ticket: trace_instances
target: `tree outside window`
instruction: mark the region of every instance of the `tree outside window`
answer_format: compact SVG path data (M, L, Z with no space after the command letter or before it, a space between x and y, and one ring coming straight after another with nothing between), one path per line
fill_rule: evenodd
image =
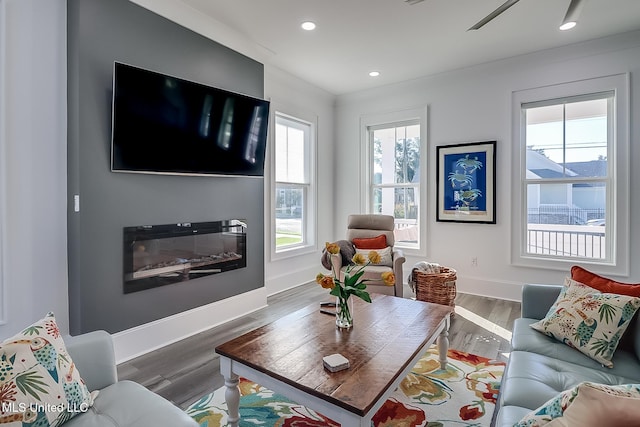
M416 121L369 128L369 133L373 154L371 186L371 213L392 215L395 219L395 236L397 245L407 247L419 248L420 200L420 124Z

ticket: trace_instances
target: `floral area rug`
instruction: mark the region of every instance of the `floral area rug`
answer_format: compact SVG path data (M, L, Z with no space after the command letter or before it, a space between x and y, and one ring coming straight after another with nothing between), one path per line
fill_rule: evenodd
M441 371L436 347L432 346L423 356L397 389L374 416L372 422L373 427L399 427L422 426L431 427L490 426L505 364L494 360L455 350L449 350L447 369ZM239 385L241 392L240 407L241 427L303 427L340 426L326 417L242 377ZM225 403L223 387L197 401L187 409L187 413L203 427L227 427L227 408Z

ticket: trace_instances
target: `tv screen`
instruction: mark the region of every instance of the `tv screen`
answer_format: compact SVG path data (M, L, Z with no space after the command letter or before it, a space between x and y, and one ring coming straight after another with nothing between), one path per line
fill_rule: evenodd
M263 176L266 147L269 102L264 100L212 87L116 62L114 66L113 91L111 170L117 172L202 175L228 175Z

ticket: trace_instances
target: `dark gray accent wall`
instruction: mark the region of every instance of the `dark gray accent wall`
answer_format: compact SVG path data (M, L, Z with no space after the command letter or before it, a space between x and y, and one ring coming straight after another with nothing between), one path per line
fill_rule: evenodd
M264 286L264 220L263 216L264 188L263 178L233 177L194 177L111 173L110 168L111 107L113 65L116 61L257 97L263 97L264 79L263 65L178 25L126 0L68 0L68 220L70 333L75 334L100 329L113 333ZM247 268L125 295L122 290L123 260L122 249L123 227L129 226L224 220L234 218L247 219ZM80 195L80 212L74 212L73 195Z

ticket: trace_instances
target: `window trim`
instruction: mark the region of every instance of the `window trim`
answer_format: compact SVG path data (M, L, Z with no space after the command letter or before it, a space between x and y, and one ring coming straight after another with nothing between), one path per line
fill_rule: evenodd
M403 251L404 255L426 257L428 252L427 247L428 223L429 213L427 209L427 202L430 196L427 186L427 177L429 170L427 129L428 105L403 109L395 111L369 114L360 117L360 159L361 183L360 212L371 213L372 206L370 190L373 184L373 150L370 142L369 131L378 128L405 124L409 122L417 122L420 126L420 151L419 212L418 222L420 231L419 237L420 241L419 247L407 247L398 245ZM399 185L405 187L407 185Z
M310 113L300 112L300 109L281 105L272 101L271 106L270 146L272 147L268 156L270 163L270 203L264 205L269 205L270 231L269 246L270 260L275 261L314 252L317 250L317 142L317 115ZM309 156L308 161L309 169L306 174L308 179L308 183L283 183L305 188L305 194L303 212L303 234L306 240L301 244L277 250L276 245L276 219L275 215L276 201L276 189L277 185L275 160L276 156L275 144L276 132L276 117L310 126L309 145L304 156ZM296 111L296 114L290 114L286 111Z
M628 231L630 224L630 207L629 200L630 190L629 147L630 124L629 73L593 78L512 92L512 154L511 255L511 264L517 266L568 271L571 266L577 263L583 264L603 274L628 276L630 265L630 240ZM608 148L609 181L612 185L607 195L607 208L615 222L607 231L616 238L611 248L611 260L601 261L592 259L558 258L547 256L543 257L525 253L526 239L525 220L526 202L524 185L528 183L523 177L523 173L526 169L526 142L522 123L524 119L523 104L533 105L556 101L561 102L567 98L578 98L611 91L615 94L612 109L614 115L611 144Z

